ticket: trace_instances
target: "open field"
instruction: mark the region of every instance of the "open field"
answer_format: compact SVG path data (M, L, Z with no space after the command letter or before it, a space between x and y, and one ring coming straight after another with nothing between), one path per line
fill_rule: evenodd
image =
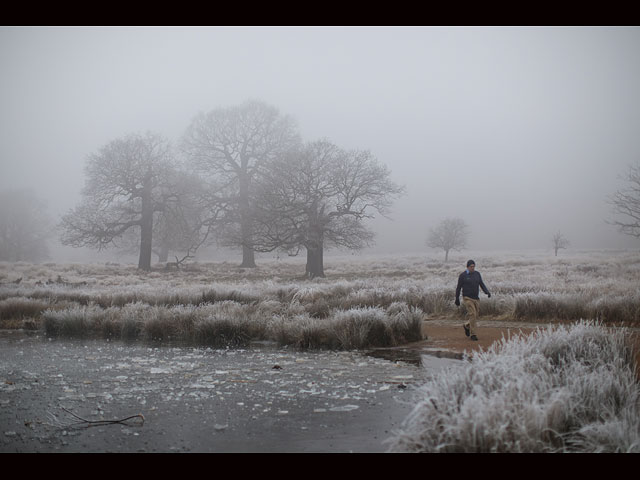
M456 279L465 261L461 258L445 264L432 258L399 255L371 257L329 257L326 261L326 278L310 280L303 279L304 265L301 259L286 260L262 259L257 269L241 269L229 262L191 264L180 270L167 270L160 266L147 274L130 265L114 264L56 264L0 263L0 328L42 329L49 335L180 341L210 345L241 345L253 340L269 340L304 348L346 349L396 345L420 339L420 324L431 318L456 318L464 313L453 304ZM482 297L481 316L497 320L547 322L570 322L582 319L592 319L608 324L638 325L640 321L640 253L627 251L588 251L554 257L546 253L494 253L474 258L493 298Z
M391 451L511 451L571 452L592 451L636 452L640 444L640 392L635 347L628 341L640 328L640 253L593 251L555 257L548 254L499 253L473 257L493 297L481 296L481 326L541 326L529 336L515 336L475 351L464 366L434 376L415 392L415 406L389 442ZM302 350L353 350L410 345L422 340L426 325L457 325L464 312L453 304L456 281L466 259L458 258L447 263L419 256L327 257L325 266L326 278L303 279L304 265L301 259L261 260L257 269L241 269L231 263L197 263L176 271L159 267L146 274L133 266L112 264L0 264L0 329L39 330L39 336L106 339L237 348L258 340Z

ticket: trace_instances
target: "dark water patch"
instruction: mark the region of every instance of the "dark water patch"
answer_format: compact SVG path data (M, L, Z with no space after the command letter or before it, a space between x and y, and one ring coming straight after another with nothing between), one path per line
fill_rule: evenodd
M431 350L423 349L419 350L406 348L377 348L363 353L368 356L383 359L394 362L403 362L420 367L424 367L428 369L438 362L433 359L458 360L463 360L464 357L462 353L443 350Z

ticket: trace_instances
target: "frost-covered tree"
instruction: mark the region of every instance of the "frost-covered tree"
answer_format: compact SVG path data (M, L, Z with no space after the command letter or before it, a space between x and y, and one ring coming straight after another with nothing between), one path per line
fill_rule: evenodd
M447 262L450 250L458 250L466 247L469 233L467 224L461 218L446 218L440 222L438 226L430 229L426 243L429 247L441 249L445 250L445 262Z
M150 271L154 222L154 214L165 211L179 201L181 191L173 161L170 143L160 135L149 133L145 135L133 134L112 141L100 149L97 153L89 155L85 169L86 180L81 203L61 219L62 244L78 247L88 246L100 250L114 244L131 228L140 233L139 268Z
M364 225L364 220L373 217L375 213L386 214L394 198L402 194L405 189L391 181L389 170L368 151L346 151L325 140L304 144L267 163L257 184L254 226L254 247L259 251L287 250L292 255L305 248L307 254L306 275L311 278L324 276L323 255L325 247L337 247L351 249L360 249L370 244L374 234Z
M248 101L240 105L227 108L218 108L206 113L201 113L194 118L183 138L182 147L195 171L208 181L213 181L217 185L222 185L232 193L224 219L224 228L220 235L222 243L228 246L241 246L243 253L242 267L255 267L252 214L252 210L254 206L252 193L255 179L264 164L280 156L287 150L299 142L297 127L292 118L279 113L278 109L259 101Z
M557 255L559 250L562 249L566 249L570 244L570 243L559 230L553 237L552 239L555 255L556 257Z
M609 202L612 206L615 217L611 223L617 226L621 232L635 237L640 238L640 163L635 165L630 166L625 178L628 185L624 188L619 189L609 198Z
M180 170L175 172L172 181L174 187L175 197L162 208L154 214L152 238L152 253L157 256L159 262L164 263L169 261L170 256L180 262L192 257L200 246L207 243L211 240L211 232L220 225L217 221L225 207L219 196L213 202L210 187L196 176ZM140 234L138 227L133 227L123 234L120 244L124 252L133 253L138 251Z
M46 211L46 204L30 190L8 190L0 192L0 260L12 262L19 261L31 261L36 262L48 258L48 248L47 241L50 236L51 223Z

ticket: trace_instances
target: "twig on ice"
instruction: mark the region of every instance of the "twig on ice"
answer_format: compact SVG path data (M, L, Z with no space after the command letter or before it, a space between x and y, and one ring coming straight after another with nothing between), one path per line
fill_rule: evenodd
M69 427L79 425L86 424L87 427L92 426L98 426L116 424L122 424L126 422L135 418L141 419L140 425L144 425L144 416L141 414L132 415L121 419L109 420L88 420L83 418L79 416L67 409L63 407L60 408L64 411L79 420L79 422L74 422L70 424L60 424L64 427Z

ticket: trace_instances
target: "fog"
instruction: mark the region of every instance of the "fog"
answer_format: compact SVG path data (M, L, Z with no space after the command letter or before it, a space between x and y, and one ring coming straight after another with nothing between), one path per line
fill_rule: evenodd
M376 27L190 27L186 28L68 27L1 27L0 38L0 189L30 188L48 204L48 212L55 221L80 201L86 156L112 140L130 133L158 132L177 142L197 112L259 99L296 118L303 140L327 138L340 147L369 150L391 170L393 180L406 186L407 194L395 203L390 219L374 219L377 242L370 253L435 253L424 244L429 229L446 217L461 217L470 227L468 255L481 250L550 249L552 235L560 229L574 248L638 248L637 239L623 235L605 221L612 218L606 197L624 184L619 177L637 160L640 144L640 28L568 27ZM52 249L53 261L81 258L69 248Z

